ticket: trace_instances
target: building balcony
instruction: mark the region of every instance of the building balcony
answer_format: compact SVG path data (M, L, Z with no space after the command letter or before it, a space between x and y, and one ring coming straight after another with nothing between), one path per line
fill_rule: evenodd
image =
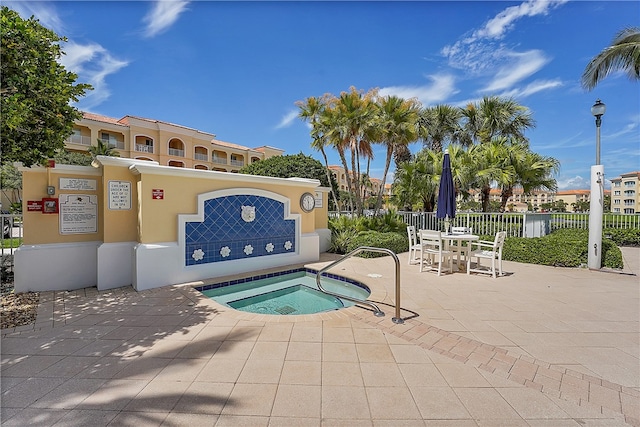
M172 148L169 148L169 155L173 156L184 157L184 150Z
M77 144L80 145L91 146L91 138L90 136L86 136L71 134L65 141L65 143Z
M204 161L208 161L208 155L206 154L199 153L195 153L194 156L195 159L198 160Z
M241 167L244 166L244 161L242 160L231 159L231 163L229 163L233 166L237 166Z
M152 145L136 144L135 147L135 151L149 153L153 153L153 147Z
M112 140L108 142L109 147L110 147L123 150L124 148L124 142L122 141L114 141Z
M227 163L227 159L224 157L219 157L214 155L213 157L212 155L212 162L218 164L222 164L226 165Z

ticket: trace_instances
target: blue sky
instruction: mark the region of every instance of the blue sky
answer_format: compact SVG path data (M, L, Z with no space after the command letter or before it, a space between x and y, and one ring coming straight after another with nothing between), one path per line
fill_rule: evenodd
M515 1L316 2L122 1L2 2L26 18L33 14L45 26L68 38L62 63L96 88L76 105L83 110L118 118L129 114L175 123L215 134L218 139L251 147L266 145L282 148L289 154L303 152L321 160L321 155L310 148L309 127L297 117L296 101L326 93L338 94L352 86L365 90L380 87L381 93L418 98L424 106L443 104L462 106L485 95L509 96L530 109L538 126L527 133L533 151L559 159L562 168L556 178L560 189L589 189L590 166L595 163L595 121L589 110L597 98L608 106L602 123L601 160L608 178L640 169L640 84L619 73L611 74L589 93L580 87L580 77L587 63L625 27L640 26L640 1ZM381 178L386 153L380 147L372 164L372 176ZM419 142L410 146L414 153L422 147ZM339 164L337 155L330 155L330 163Z

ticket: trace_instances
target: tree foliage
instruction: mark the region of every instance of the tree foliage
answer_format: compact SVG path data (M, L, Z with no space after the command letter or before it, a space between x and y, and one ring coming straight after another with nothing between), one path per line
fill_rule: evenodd
M618 33L610 45L601 51L597 56L592 59L586 67L581 78L582 85L586 90L591 90L603 79L613 71L619 70L626 72L630 80L635 81L640 81L640 27L631 27L624 29Z
M243 167L239 172L245 174L287 178L294 177L319 180L322 186L327 187L337 187L335 180L331 174L332 183L329 183L325 169L322 163L310 156L301 153L294 155L275 156Z
M63 149L59 150L54 154L53 159L57 164L77 165L84 166L90 166L92 162L92 158L90 155L83 152L79 152L69 151Z
M2 162L20 161L26 166L41 163L55 154L56 150L63 148L65 138L71 134L74 121L81 117L80 112L69 103L77 100L92 86L85 84L76 84L77 75L67 71L57 60L64 54L59 43L67 41L40 24L34 17L24 20L14 11L4 6L1 9L0 33L1 37L1 74L0 91L2 116L0 133L2 137L1 146Z
M97 145L89 147L88 151L93 160L98 156L116 157L120 157L120 154L114 146L110 145L108 141L104 141L98 137L97 141Z

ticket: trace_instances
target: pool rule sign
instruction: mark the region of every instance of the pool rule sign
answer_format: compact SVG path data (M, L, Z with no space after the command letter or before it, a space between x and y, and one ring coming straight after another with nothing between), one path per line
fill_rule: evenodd
M97 195L75 194L60 194L59 199L60 234L72 234L93 233L97 232Z
M109 200L109 204L108 208L111 210L131 210L131 182L127 181L108 181Z

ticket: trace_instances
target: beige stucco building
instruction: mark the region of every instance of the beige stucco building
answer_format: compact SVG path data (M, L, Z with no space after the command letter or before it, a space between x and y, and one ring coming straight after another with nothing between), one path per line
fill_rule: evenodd
M640 213L640 171L633 172L625 173L618 177L611 179L612 186L611 195L611 212L615 213L630 214Z
M348 191L348 186L345 169L341 166L335 165L329 165L328 167L335 179L339 190L344 191ZM370 178L371 187L362 189L364 198L372 197L376 197L379 193L382 184L382 180L375 178ZM387 200L391 195L391 191L392 185L386 182L383 193L383 197ZM355 176L352 172L352 177Z
M283 150L268 146L251 148L215 139L215 135L180 125L128 115L120 119L84 112L83 118L75 122L72 134L65 141L65 147L71 151L86 151L100 139L117 149L121 157L158 162L161 165L206 170L214 170L224 172L236 172L244 166L274 156L284 154Z

